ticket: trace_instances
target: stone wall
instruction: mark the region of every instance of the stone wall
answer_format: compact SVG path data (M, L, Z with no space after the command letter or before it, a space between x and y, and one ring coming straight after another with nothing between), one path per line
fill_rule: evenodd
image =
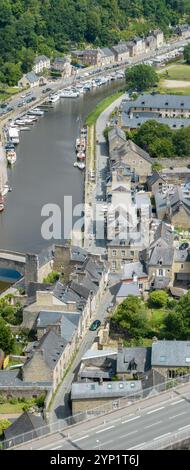
M174 158L169 158L155 159L155 163L156 161L156 160L161 164L163 168L168 168L173 167L171 168L178 167L188 167L186 166L190 165L190 157L178 157Z

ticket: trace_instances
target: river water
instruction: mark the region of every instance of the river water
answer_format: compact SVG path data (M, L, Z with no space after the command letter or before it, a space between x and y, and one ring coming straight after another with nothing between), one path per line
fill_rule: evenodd
M94 90L77 99L66 99L54 104L50 110L31 127L31 131L21 132L20 143L17 147L17 162L14 168L9 170L9 183L13 191L7 195L6 207L4 212L0 215L0 248L24 252L38 252L46 245L54 242L44 240L41 235L41 227L43 220L41 213L42 206L46 204L58 204L62 211L62 229L61 238L55 242L59 244L64 240L63 223L63 209L64 196L72 196L73 207L83 201L84 187L84 174L72 166L76 159L75 148L75 142L81 123L98 102L116 90L122 87L123 81L118 81Z

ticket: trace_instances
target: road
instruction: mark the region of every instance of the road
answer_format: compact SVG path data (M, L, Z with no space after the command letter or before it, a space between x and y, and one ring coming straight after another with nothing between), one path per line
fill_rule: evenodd
M81 359L86 351L91 348L92 345L97 334L97 332L88 331L83 339L78 351L76 357L71 366L68 373L59 388L52 403L50 412L49 413L49 419L50 425L57 422L57 420L63 420L67 417L71 415L71 410L69 400L69 395L71 387L72 382L77 374ZM92 321L98 319L103 323L105 318L107 314L107 308L110 303L112 299L112 295L109 290L104 295L100 304Z
M190 431L190 384L177 387L176 389L142 401L106 415L99 417L67 429L55 434L51 435L18 447L23 449L54 450L91 450L95 449L104 450L113 450L140 449L145 446L148 448L152 443L157 443L159 449L159 441L175 433L185 430Z

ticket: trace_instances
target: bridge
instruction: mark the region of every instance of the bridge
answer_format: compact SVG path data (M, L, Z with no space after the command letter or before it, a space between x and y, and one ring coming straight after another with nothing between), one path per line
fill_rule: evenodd
M83 415L83 422L74 425L71 417L71 426L63 426L61 420L52 427L50 432L44 437L43 428L38 430L38 435L42 436L37 439L33 439L20 445L16 445L13 449L60 450L120 450L161 449L168 448L185 441L190 443L190 422L189 418L190 404L190 382L188 382L156 395L140 400L126 404L120 403L120 409L95 417L94 414L90 415L86 411L86 421ZM26 437L24 434L20 436L20 442L24 442ZM14 440L12 440L10 445L14 446ZM9 446L7 441L7 449Z
M29 282L42 282L44 277L51 271L54 254L54 247L53 245L42 250L39 254L27 253L26 254L14 251L4 250L0 250L0 277L11 277L15 272L18 277L13 275L13 279L17 280L20 276L25 278L25 282L26 286Z

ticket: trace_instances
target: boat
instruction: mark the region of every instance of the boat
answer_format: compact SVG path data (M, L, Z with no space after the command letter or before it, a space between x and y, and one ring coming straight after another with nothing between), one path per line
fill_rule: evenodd
M53 103L57 102L60 98L60 95L56 94L52 95L50 95L49 98L49 103Z
M5 150L15 149L15 147L12 141L8 141L5 145Z
M17 158L15 150L7 150L6 155L8 163L10 163L10 165L13 165L16 161Z
M60 97L63 98L75 98L79 97L80 93L76 91L72 91L66 90L62 92L61 91Z
M77 138L76 141L76 151L80 151L80 150L84 151L86 148L86 142L85 138Z
M85 160L86 156L84 152L83 151L79 151L78 153L77 151L77 158L79 161L83 160L81 161Z
M81 162L75 162L74 165L74 167L77 167L81 170L85 169L85 163Z
M9 138L14 144L18 144L19 142L19 130L15 128L10 127L8 131L8 134Z
M82 139L83 137L83 139L87 137L87 128L85 127L83 127L80 132L81 136Z
M0 212L3 212L4 208L4 199L1 193L0 196Z
M44 111L38 108L33 108L35 109L30 109L32 110L28 111L28 114L36 116L44 116Z

